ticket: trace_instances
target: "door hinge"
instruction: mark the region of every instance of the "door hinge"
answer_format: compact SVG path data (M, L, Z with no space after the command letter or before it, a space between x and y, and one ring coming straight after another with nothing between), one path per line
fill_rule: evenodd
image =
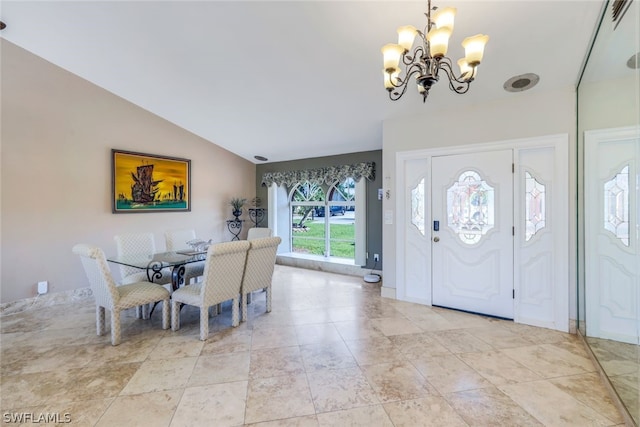
M512 294L512 298L515 299L515 289L513 289Z
M512 226L512 236L515 236L515 228L516 227Z
M512 173L515 173L515 165L516 164L512 163Z

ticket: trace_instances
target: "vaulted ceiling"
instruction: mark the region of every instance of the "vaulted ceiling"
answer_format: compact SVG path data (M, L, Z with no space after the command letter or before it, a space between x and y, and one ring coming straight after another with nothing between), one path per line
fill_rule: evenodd
M464 37L482 32L491 36L476 80L466 95L452 93L443 79L432 89L426 105L411 87L400 101L390 102L382 85L382 45L396 42L396 27L408 24L424 28L426 1L411 2L393 1L53 1L3 1L0 13L7 26L0 34L5 39L157 115L253 162L256 154L278 161L381 149L383 120L445 108L454 109L524 94L505 92L503 82L516 75L531 72L540 75L540 83L531 91L548 91L575 85L603 3L598 0L576 1L515 0L487 1L433 0L436 6L455 6L458 10L449 55L454 61L464 55L460 43Z

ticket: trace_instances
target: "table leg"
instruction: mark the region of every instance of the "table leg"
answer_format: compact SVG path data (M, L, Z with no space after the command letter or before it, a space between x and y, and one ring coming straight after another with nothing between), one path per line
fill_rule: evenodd
M178 289L180 285L184 280L185 266L184 264L180 264L182 265L177 265L173 267L172 272L171 282L173 290L174 291Z

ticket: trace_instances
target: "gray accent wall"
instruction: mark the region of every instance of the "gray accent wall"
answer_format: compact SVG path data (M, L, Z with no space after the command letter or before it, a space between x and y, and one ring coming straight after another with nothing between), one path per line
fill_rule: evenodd
M256 165L256 196L262 200L262 206L267 207L268 192L266 187L261 186L262 175L267 172L278 172L311 169L364 162L375 162L375 179L372 181L366 180L367 190L367 237L366 250L369 255L365 268L374 268L373 253L380 254L380 260L377 264L376 269L381 271L382 267L382 201L378 199L378 189L382 189L382 150L377 150L340 155L312 158L280 162L266 163Z

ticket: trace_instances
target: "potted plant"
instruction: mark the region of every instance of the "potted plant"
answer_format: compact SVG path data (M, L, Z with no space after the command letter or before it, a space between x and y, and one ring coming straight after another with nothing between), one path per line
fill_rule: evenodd
M232 213L236 220L242 215L242 209L246 203L247 200L244 198L232 198L230 202L230 206L231 205L233 210Z

